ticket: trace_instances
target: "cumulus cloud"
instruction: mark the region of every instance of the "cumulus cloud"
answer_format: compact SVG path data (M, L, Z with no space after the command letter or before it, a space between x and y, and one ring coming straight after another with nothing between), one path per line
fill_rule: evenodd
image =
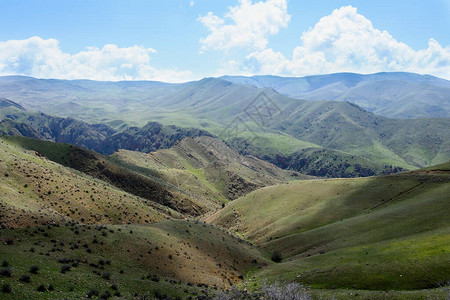
M199 17L198 20L205 25L210 32L208 36L200 40L202 51L210 49L215 50L229 50L233 48L248 48L261 50L265 48L268 42L268 36L278 33L280 28L286 27L291 17L287 14L287 5L286 0L269 0L252 3L252 0L240 0L238 5L234 7L229 7L228 11L223 18L219 17L211 12L204 16Z
M404 71L431 74L450 79L450 46L443 47L435 39L430 39L428 48L416 51L406 44L397 40L386 31L381 31L373 27L372 23L362 15L357 13L357 9L351 6L347 6L335 10L328 16L323 17L315 26L302 34L300 45L294 49L291 58L287 58L281 53L270 48L256 51L248 55L241 65L248 72L250 68L253 73L288 75L304 75L340 72L347 72L370 73L384 71Z
M43 78L83 79L104 80L158 80L172 82L187 81L193 74L188 71L181 72L176 70L157 69L150 65L151 56L156 50L139 46L121 48L113 44L106 45L101 48L90 47L83 51L73 54L64 53L59 46L59 41L55 39L43 39L39 37L34 37L24 40L11 40L0 43L0 75L6 75L17 74Z

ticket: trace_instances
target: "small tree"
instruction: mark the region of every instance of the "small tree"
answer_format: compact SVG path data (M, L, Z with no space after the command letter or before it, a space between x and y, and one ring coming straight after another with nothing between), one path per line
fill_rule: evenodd
M30 267L29 272L33 274L37 274L39 270L39 267L35 265L34 265Z
M279 263L277 262L281 262L282 258L282 255L280 251L276 250L272 253L271 260L272 258L272 261Z

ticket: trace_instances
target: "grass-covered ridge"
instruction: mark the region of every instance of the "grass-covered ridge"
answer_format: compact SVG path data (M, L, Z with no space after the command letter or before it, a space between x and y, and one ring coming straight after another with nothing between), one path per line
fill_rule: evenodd
M408 290L437 287L445 283L450 276L449 243L450 224L448 220L450 185L449 163L428 170L372 178L316 180L269 187L256 191L233 202L208 220L239 232L267 251L281 251L283 263L273 265L256 274L256 278L282 278L286 280L297 280L315 287L328 288L392 289Z
M219 140L209 137L197 137L195 138L188 138L176 143L173 147L146 154L138 152L122 150L115 153L112 157L143 168L151 170L160 174L164 180L182 189L198 196L215 199L223 203L237 198L251 191L261 187L296 180L313 178L298 173L281 169L271 164L251 156L240 155Z

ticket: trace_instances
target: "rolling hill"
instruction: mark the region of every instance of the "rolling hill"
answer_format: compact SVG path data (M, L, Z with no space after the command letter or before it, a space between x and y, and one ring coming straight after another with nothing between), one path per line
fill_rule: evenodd
M40 80L20 77L0 77L1 96L9 97L23 107L45 109L47 113L78 118L89 122L112 126L120 131L133 124L143 126L151 120L166 124L203 129L227 141L232 138L252 139L254 144L263 145L257 156L261 158L267 154L290 154L309 147L331 149L362 157L378 164L411 169L441 163L448 160L449 118L399 120L378 116L352 103L343 101L306 101L288 97L279 93L272 88L260 88L245 84L232 83L230 78L207 78L197 81L173 85L151 82L114 82ZM437 78L404 73L387 73L370 75L346 74L336 74L321 78L309 78L311 88L321 87L331 82L342 82L349 86L399 79L414 85L419 90L421 84L429 84L443 89L448 85L446 81ZM77 108L68 110L59 109L59 105L68 105L76 97ZM437 106L445 108L448 103L448 96L436 97L443 101ZM397 92L385 89L390 96L405 95L405 90ZM43 106L44 95L48 95L45 101L55 101L51 107ZM110 100L110 88L114 91L115 100ZM127 143L118 143L121 147ZM84 94L76 91L85 90Z
M169 148L177 141L187 137L206 135L211 136L207 131L193 128L182 128L171 125L163 125L157 122L148 122L144 127L125 127L120 132L104 124L91 124L72 118L68 118L56 117L42 113L38 113L26 110L18 104L6 99L0 99L0 133L5 135L24 136L37 139L70 144L90 149L103 154L111 154L120 149L147 152Z
M277 184L295 180L313 178L298 173L281 169L271 164L251 156L242 156L218 140L210 137L187 138L177 143L169 149L161 150L147 154L125 150L120 150L112 156L131 164L158 172L164 180L196 195L216 199L223 203L233 200L251 191L265 186Z
M258 249L214 226L200 222L180 220L168 220L157 224L145 225L87 225L68 223L5 229L0 229L0 259L2 263L0 270L0 279L3 286L9 286L8 292L2 291L0 295L10 298L45 299L117 298L122 299L149 298L198 298L217 295L222 289L228 289L238 283L247 270L267 264L267 260Z
M169 207L180 213L193 216L197 216L213 209L219 205L214 199L200 198L190 195L160 178L159 174L147 169L140 169L135 166L116 160L112 160L106 156L101 155L92 151L67 144L56 143L21 137L16 137L2 136L1 140L17 146L20 152L21 148L34 151L39 155L66 167L74 169L92 177L108 183L117 188L126 192L154 203ZM49 196L56 191L47 191Z
M33 150L29 150L21 145L23 141L8 137L0 137L1 156L0 167L1 206L0 217L2 227L19 227L40 225L49 223L80 222L87 224L107 224L146 223L164 220L171 215L181 217L178 213L157 203L128 193L118 189L112 185L63 166L45 157ZM69 147L62 144L52 144L46 149L68 160Z
M450 224L448 218L450 187L450 164L446 163L418 171L370 178L313 180L268 187L255 191L228 204L224 209L209 217L207 221L238 232L258 246L268 251L280 251L283 261L253 273L256 279L296 280L318 288L344 288L370 290L390 289L401 290L428 289L443 286L450 276L449 244Z
M2 136L0 140L0 242L0 278L3 295L20 298L44 298L123 297L213 297L223 290L242 284L250 290L259 287L264 280L298 281L311 287L310 293L318 297L345 299L354 294L367 299L384 297L403 299L445 296L444 286L449 277L449 225L448 218L450 186L449 163L405 173L366 178L287 181L295 173L282 170L252 157L242 157L221 142L210 137L187 138L174 144L171 148L147 154L123 150L110 157L70 145L19 137ZM231 172L241 177L250 189L243 189L242 196L220 208L220 203L239 195L222 188L230 181L226 176ZM282 261L278 263L270 261L270 254L280 250ZM173 205L158 201L159 196L172 196ZM252 189L252 184L275 184L246 193ZM200 213L209 224L192 219ZM195 210L195 204L201 205L205 210ZM237 191L240 186L234 182L231 186ZM172 184L181 179L185 184Z
M3 119L0 123L0 132L9 135L24 136L51 141L64 142L94 150L100 153L111 154L119 149L123 149L148 152L171 147L175 142L190 136L212 136L208 131L192 128L182 128L171 125L165 125L155 122L150 122L142 127L129 127L119 132L104 124L91 124L70 118L55 117L41 113L30 112L11 101L2 98L2 105L0 109ZM365 158L322 147L315 144L298 140L291 136L265 132L258 132L257 136L249 136L253 141L240 137L229 137L226 142L231 147L237 150L242 154L255 156L270 162L278 166L311 175L334 177L338 176L345 177L376 175L394 172L400 170L385 163L378 163ZM226 135L222 130L222 135Z

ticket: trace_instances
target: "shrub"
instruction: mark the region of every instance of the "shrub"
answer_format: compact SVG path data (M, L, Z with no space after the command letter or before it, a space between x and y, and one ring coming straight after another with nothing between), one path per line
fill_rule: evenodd
M29 272L33 274L37 274L40 268L38 266L34 265L30 267Z
M86 294L86 298L92 298L94 296L98 296L99 294L98 290L94 289L92 289Z
M281 262L282 258L282 255L280 251L276 250L272 253L271 259L273 260L271 261L277 262Z
M289 283L285 285L280 284L277 282L272 283L274 284L269 285L263 284L262 291L264 295L264 299L283 300L312 300L312 298L309 294L306 288L302 285L296 282Z
M59 271L63 274L64 274L69 271L70 271L71 267L70 265L64 264L63 266L62 264L61 271Z
M47 290L44 285L43 286L42 284L38 286L37 291L42 292L46 292Z
M2 268L4 269L0 269L0 276L7 277L11 277L11 273L12 273L10 268Z
M2 292L5 293L11 293L12 291L11 287L7 284L3 284L2 287Z
M2 267L8 267L9 265L9 264L5 259L2 263Z
M21 281L25 283L29 283L31 279L31 277L29 275L25 274L23 275L21 275L19 279Z
M159 282L160 280L159 276L156 274L154 274L151 279L151 280L155 282Z
M214 299L219 300L250 299L280 300L312 300L312 298L309 294L306 288L300 284L295 282L283 285L276 282L270 285L263 284L262 290L253 294L249 293L250 292L240 290L234 287L230 292L226 293L221 293Z
M109 290L106 290L103 294L99 296L99 299L108 299L112 296Z
M58 262L63 264L67 264L71 262L71 260L67 258L60 258L59 257Z
M102 278L108 280L110 280L111 276L112 275L108 272L106 272L102 274Z

